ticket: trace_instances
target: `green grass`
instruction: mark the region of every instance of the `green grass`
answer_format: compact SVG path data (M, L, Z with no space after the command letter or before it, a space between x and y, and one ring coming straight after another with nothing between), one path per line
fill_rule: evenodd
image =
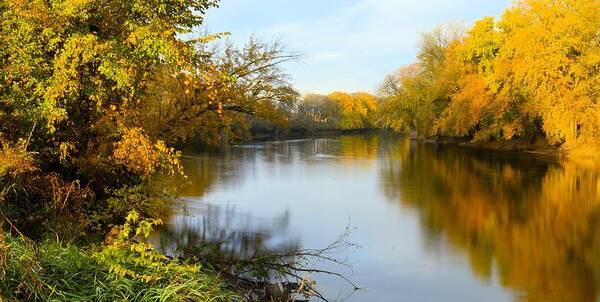
M64 245L51 241L36 243L4 233L0 233L0 301L237 301L242 300L226 288L214 272L200 269L197 273L186 270L171 270L163 272L149 269L140 273L157 277L154 281L146 282L127 276L119 276L97 261L90 252L73 245ZM171 259L173 265L191 265Z

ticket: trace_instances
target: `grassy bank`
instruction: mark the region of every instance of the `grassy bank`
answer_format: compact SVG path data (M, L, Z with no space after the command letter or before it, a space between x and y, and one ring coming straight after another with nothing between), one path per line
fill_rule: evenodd
M327 272L305 266L307 259L322 259L330 250L340 248L345 241L340 240L321 250L300 250L281 254L259 253L249 258L238 258L223 254L214 244L208 243L201 246L183 247L184 254L171 257L162 254L150 244L146 243L154 227L162 223L156 219L142 219L136 211L128 213L126 223L112 229L102 242L81 245L61 243L57 237L44 240L34 241L24 236L9 223L11 231L0 232L0 302L9 301L213 301L291 301L292 297L303 297L302 302L314 295L324 300L312 281L300 276L298 272ZM348 281L342 275L328 272ZM271 273L275 273L279 277L274 279Z
M160 254L151 246L141 242L155 223L147 220L139 220L134 213L128 216L128 223L114 230L101 245L89 245L84 248L71 244L61 244L57 239L34 242L21 235L16 235L6 232L0 234L0 301L238 301L242 299L228 289L216 272L205 268L201 264L171 259Z
M155 272L148 269L142 272L155 279L146 281L129 276L120 276L98 261L90 252L73 245L65 245L50 241L37 244L4 233L0 257L1 264L0 273L0 301L229 301L236 300L236 296L229 292L214 272L204 271L198 266L198 272ZM174 263L178 265L190 265L182 263Z

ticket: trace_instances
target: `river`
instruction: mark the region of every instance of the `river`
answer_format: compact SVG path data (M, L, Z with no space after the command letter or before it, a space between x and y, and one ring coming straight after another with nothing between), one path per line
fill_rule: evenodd
M341 280L328 276L314 275L320 290L335 301L598 301L600 285L600 173L593 164L578 164L525 154L485 151L458 146L421 144L396 136L384 134L363 134L229 146L185 156L186 184L182 190L183 207L167 223L168 228L189 243L200 240L219 240L225 243L220 248L238 255L250 255L258 249L275 251L324 247L334 241L349 227L350 233L347 240L354 244L338 251L336 257L347 260L351 267L315 262L314 266L344 273L362 289L355 291ZM171 243L164 239L163 248Z

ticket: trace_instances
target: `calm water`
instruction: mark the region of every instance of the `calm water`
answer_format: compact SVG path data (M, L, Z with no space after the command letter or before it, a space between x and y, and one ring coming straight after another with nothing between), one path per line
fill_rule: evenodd
M221 150L186 156L185 165L190 184L184 188L185 209L172 218L169 228L188 243L200 240L227 240L223 249L239 255L251 255L257 248L277 250L324 247L336 239L350 225L353 229L349 240L361 246L338 253L339 258L347 258L353 269L321 263L315 265L345 273L363 289L355 292L341 281L323 276L314 276L322 290L335 300L354 301L599 301L600 285L600 174L591 166L540 159L531 155L498 153L446 146L418 145L402 138L384 135L352 135L338 137L263 143L228 147ZM163 239L163 248L171 244Z

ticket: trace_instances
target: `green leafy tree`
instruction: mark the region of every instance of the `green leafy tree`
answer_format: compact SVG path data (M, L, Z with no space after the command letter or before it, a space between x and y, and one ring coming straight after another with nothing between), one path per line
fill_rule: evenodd
M11 181L20 185L19 190L10 190L3 194L4 206L20 222L52 223L75 232L89 228L107 207L108 189L149 183L155 173L173 173L173 166L178 166L177 153L155 137L149 136L137 118L152 87L162 73L179 74L198 69L199 54L194 45L206 42L210 37L192 41L182 40L181 35L202 23L204 10L217 5L213 0L108 1L88 0L79 1L3 0L0 5L0 142L6 153L8 149L19 150L32 168L23 173L23 166L16 167L7 165L0 169L13 176ZM6 187L5 176L2 180Z

